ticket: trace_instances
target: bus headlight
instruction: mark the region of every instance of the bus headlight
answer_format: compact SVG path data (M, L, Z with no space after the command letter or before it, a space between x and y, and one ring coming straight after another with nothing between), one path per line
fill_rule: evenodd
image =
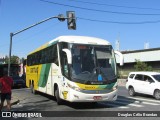
M75 86L68 83L67 82L68 87L72 88L74 90L79 91L83 90L80 88Z

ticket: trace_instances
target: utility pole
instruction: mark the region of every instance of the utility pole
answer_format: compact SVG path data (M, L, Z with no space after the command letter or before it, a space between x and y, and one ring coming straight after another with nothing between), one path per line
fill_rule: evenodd
M10 76L10 68L11 60L12 46L12 42L13 36L14 36L29 29L34 27L40 24L55 18L59 18L57 19L62 22L65 21L66 18L68 22L69 21L71 22L68 24L68 28L75 30L77 28L75 27L76 25L75 19L76 20L75 16L75 12L73 11L67 11L67 17L64 17L63 14L59 14L58 16L53 16L43 20L32 25L16 32L14 33L11 32L10 35L10 42L9 53L8 68L8 76Z

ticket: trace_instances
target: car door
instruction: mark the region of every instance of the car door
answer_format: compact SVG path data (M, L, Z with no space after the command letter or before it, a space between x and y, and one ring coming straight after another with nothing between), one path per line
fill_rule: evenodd
M142 84L143 86L143 90L144 94L146 94L153 95L154 89L154 84L155 86L154 81L150 76L146 75L144 75L143 79L144 77L144 83Z
M143 75L141 74L136 74L134 84L133 88L134 87L135 92L139 93L143 93L143 86L144 88L143 83L144 85Z

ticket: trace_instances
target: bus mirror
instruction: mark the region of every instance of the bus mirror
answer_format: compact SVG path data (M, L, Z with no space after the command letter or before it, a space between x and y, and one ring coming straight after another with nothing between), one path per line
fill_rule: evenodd
M68 64L71 64L72 63L72 59L71 56L72 58L71 51L68 49L62 49L62 51L64 51L67 55Z
M114 51L116 55L117 54L119 57L120 66L123 66L124 62L124 58L122 53L118 51Z

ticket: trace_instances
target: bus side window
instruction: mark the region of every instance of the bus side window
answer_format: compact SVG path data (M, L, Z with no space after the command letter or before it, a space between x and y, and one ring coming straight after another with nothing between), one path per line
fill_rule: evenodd
M53 62L58 66L59 65L58 62L58 57L57 48L57 44L53 46Z

